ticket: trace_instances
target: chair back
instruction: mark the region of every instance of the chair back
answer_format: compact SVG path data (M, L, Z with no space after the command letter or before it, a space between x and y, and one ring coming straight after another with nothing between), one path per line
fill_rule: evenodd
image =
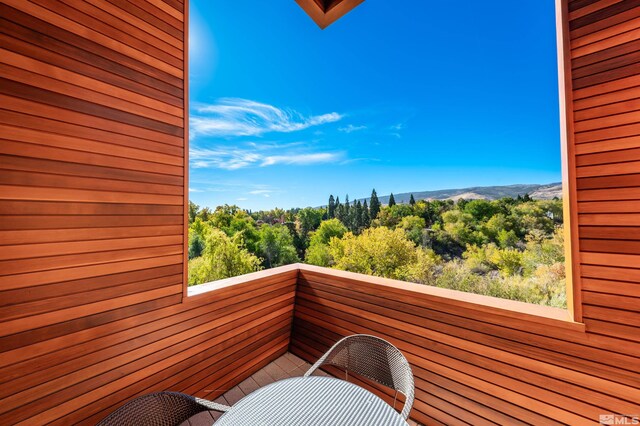
M204 411L213 410L225 411L231 407L176 392L164 391L143 395L129 401L99 422L97 426L178 426L192 416Z
M405 404L401 414L406 420L412 407L414 396L414 382L412 370L404 355L393 345L385 340L375 336L360 334L344 337L324 354L306 373L305 377L309 376L319 367L326 364L333 365L343 369L348 373L352 372L393 389L405 395Z

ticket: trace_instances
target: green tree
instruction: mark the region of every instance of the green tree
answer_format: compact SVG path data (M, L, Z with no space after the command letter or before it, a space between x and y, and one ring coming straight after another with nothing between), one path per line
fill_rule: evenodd
M489 259L497 268L503 276L509 276L518 274L522 272L523 262L523 254L520 250L509 248L502 249L496 248L495 250L491 250Z
M344 207L343 216L343 222L349 229L350 223L350 212L351 208L348 194L346 194L344 204L343 202Z
M341 239L333 238L329 244L330 253L334 260L335 268L355 272L384 277L399 279L404 275L403 268L417 260L416 250L414 244L406 238L404 231L400 229L392 230L384 227L366 229L361 235L357 236L349 232Z
M565 260L564 243L564 230L563 226L558 226L550 237L542 235L528 235L525 249L523 255L524 275L529 276L534 275L536 270L542 265L553 266L564 265Z
M396 202L393 193L391 193L389 198L388 205L390 207L392 207L396 205Z
M381 208L381 204L377 196L375 189L373 189L372 192L370 199L370 207L369 205L370 212L370 216L371 220L372 220L376 219Z
M286 226L292 236L293 244L299 257L302 258L304 255L307 245L300 236L296 222L289 221L282 224Z
M367 204L367 200L365 199L363 203L362 219L363 227L364 228L366 228L370 227L371 223L371 219L368 205Z
M354 231L358 234L361 232L364 227L363 208L361 203L358 199L355 206L354 223Z
M486 235L489 240L496 242L498 238L499 233L504 230L511 230L512 226L506 215L502 213L497 213L491 217L488 221L481 226L481 231Z
M329 219L334 218L335 216L335 201L333 195L330 195L328 203L327 211L327 215Z
M229 237L219 229L211 228L206 233L204 238L205 246L201 257L197 257L189 261L189 270L188 285L194 285L199 284L220 279L232 277L256 271L260 269L260 260L255 256L242 247L240 243Z
M228 226L222 229L229 237L237 237L242 244L252 253L257 254L257 244L259 237L256 226L255 220L244 210L238 210L230 219Z
M506 229L501 229L498 233L496 239L498 245L502 248L515 248L520 241L514 231L512 230L507 231Z
M198 234L202 237L210 228L211 230L211 225L209 222L203 221L200 217L196 217L196 218L192 224L190 224L189 229L194 231L194 234Z
M207 207L202 207L204 208L200 209L196 215L196 218L198 218L205 222L210 220L210 218L212 214L211 210Z
M218 206L213 213L210 214L209 219L213 226L217 228L225 230L230 226L232 220L236 214L243 211L237 206L225 204L224 206Z
M340 203L339 197L336 197L335 216L338 220L339 220L344 224L346 224L347 220L346 215L344 204Z
M424 200L418 200L412 207L411 205L413 211L412 215L421 217L425 220L426 226L430 226L436 222L440 218L441 214L445 211L446 204L439 200L430 201Z
M479 222L487 220L493 216L494 214L498 213L498 205L489 201L481 199L468 201L464 206L464 212L472 215L475 220Z
M554 220L550 216L544 205L539 202L533 201L523 202L513 207L512 211L512 215L515 225L515 231L518 236L522 238L526 237L526 235L536 231L540 232L546 235L551 235L555 228Z
M414 198L413 194L411 194L410 197L409 203L412 207L413 206L417 203L416 202Z
M402 218L402 219L398 226L399 228L404 230L408 239L418 246L422 245L423 241L423 237L425 229L425 222L423 218L416 216L407 216Z
M334 218L322 222L316 231L311 236L309 248L306 250L305 261L310 264L327 267L333 265L333 259L329 250L329 244L332 238L340 239L348 230L339 220Z
M195 221L195 219L199 209L198 205L191 201L189 201L188 210L188 218L189 224L190 224Z
M456 241L461 245L472 244L481 245L486 242L486 237L483 233L476 231L474 217L470 214L458 209L454 209L446 212L442 215L444 230Z
M286 226L277 224L272 226L264 224L259 228L259 241L258 245L260 255L263 259L263 263L265 267L270 268L298 262L299 260L293 240L293 237Z
M323 221L315 232L311 236L310 243L311 245L318 244L329 244L331 238L342 238L344 234L348 231L346 227L339 220L335 219L328 219L330 220Z
M435 285L438 272L442 264L442 258L436 254L433 250L424 248L418 248L416 252L416 260L400 268L398 272L398 278L407 281L422 284L431 285Z
M331 254L329 246L326 244L311 244L306 252L305 258L305 262L308 264L320 266L325 267L329 267L333 266L334 262L333 258Z
M345 224L349 230L355 233L357 233L357 212L356 208L357 204L356 200L354 200L349 209L346 215L346 220Z
M205 246L204 241L201 235L194 231L193 229L189 228L189 242L188 255L188 259L192 259L201 256Z
M299 210L297 217L297 226L299 235L305 247L308 245L308 240L310 232L314 231L321 223L323 214L322 210L309 207Z
M413 215L413 210L410 205L404 204L397 204L393 206L387 206L383 207L378 215L377 223L381 226L385 226L391 228L395 228L400 222L402 218Z

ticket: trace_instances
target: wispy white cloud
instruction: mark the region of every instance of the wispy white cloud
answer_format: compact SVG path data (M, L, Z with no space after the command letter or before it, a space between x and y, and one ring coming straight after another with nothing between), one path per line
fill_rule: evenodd
M279 164L298 165L307 165L332 162L339 159L343 156L339 153L325 152L320 153L304 154L282 155L274 155L265 157L261 164L261 167Z
M346 126L338 128L339 131L346 133L351 133L353 132L367 129L367 126L361 125L357 125L349 124Z
M396 124L389 127L389 129L393 132L389 133L396 138L401 138L402 136L400 132L405 129L406 125L404 122L401 122Z
M272 194L278 194L284 192L282 188L272 187L274 186L263 184L252 184L245 188L246 193L252 195L261 196L267 198L271 197Z
M309 165L326 163L343 159L344 155L342 152L302 152L294 150L285 153L276 145L267 148L253 144L247 148L237 148L221 147L201 148L193 145L190 150L190 159L192 168L215 168L227 170L236 170L248 167L263 167L277 165Z
M190 187L188 190L190 193L199 193L204 192L203 190L195 188Z
M336 112L313 116L305 116L297 111L279 108L275 106L245 99L235 98L222 98L215 104L195 106L190 119L190 133L192 138L202 135L222 137L247 136L258 136L265 133L274 132L288 133L302 130L312 127L341 120L344 116Z
M338 163L340 165L345 165L357 163L366 162L380 162L381 160L377 158L353 158L351 159L347 159L343 160Z
M240 197L235 200L237 201L246 201L249 199L245 197Z
M262 156L254 152L247 150L221 147L205 148L194 147L192 146L189 153L192 168L216 168L228 170L234 170L250 166L260 160Z
M275 190L265 189L255 189L257 190L252 190L247 193L254 195L259 195L268 198L270 197L272 193L276 192Z
M247 145L257 151L266 151L275 149L280 150L302 147L307 143L298 141L298 142L277 143L273 142L262 142L258 143L254 142L248 142Z

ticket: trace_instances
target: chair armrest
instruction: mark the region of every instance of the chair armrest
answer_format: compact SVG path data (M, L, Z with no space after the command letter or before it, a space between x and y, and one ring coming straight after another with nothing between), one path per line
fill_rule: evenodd
M304 377L308 377L316 370L320 367L336 348L341 345L344 341L348 339L348 337L344 337L337 342L325 353L321 356L321 358L316 361L304 375Z
M320 366L324 360L324 357L319 360L313 365L309 368L309 370L305 373L303 377L309 377L316 369L320 367Z
M226 405L221 404L211 401L199 398L196 397L195 399L197 403L206 407L211 410L219 411L224 412L228 411L231 407Z

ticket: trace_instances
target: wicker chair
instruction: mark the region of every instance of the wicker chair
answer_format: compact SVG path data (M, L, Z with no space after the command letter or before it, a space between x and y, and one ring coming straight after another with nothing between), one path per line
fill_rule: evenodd
M364 377L391 388L395 390L394 409L398 391L405 396L405 404L401 412L402 418L407 419L412 407L414 396L414 382L412 370L408 362L399 349L383 339L370 335L358 334L343 338L335 344L305 373L304 377L309 377L320 365L329 364L345 369L345 379L348 380L348 375L350 371Z
M100 426L177 426L192 416L201 412L211 410L226 411L231 407L177 392L159 392L140 396L128 402L110 414L97 424Z

